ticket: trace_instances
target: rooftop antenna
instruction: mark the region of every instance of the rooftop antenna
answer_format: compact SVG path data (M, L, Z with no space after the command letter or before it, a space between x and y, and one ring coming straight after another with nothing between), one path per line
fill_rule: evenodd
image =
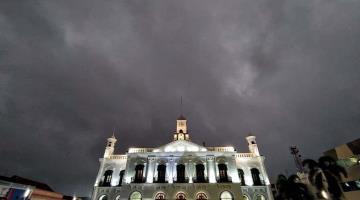
M294 145L292 146L290 146L290 152L293 156L297 170L300 172L303 172L304 168L303 170L301 155L299 153L298 147Z

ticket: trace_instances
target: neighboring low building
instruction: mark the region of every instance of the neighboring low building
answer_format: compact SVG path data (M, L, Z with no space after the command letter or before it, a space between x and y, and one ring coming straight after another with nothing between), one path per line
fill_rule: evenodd
M9 182L1 180L0 181L0 200L28 200L31 195L34 189L34 187L26 185Z
M249 152L243 153L237 152L234 147L229 146L225 147L211 147L196 144L190 141L190 136L188 132L187 121L182 115L177 120L176 130L173 134L173 141L160 147L150 148L130 148L126 154L116 155L114 153L115 144L117 140L114 136L108 139L103 158L100 158L100 168L95 182L92 200L163 200L167 199L180 200L206 200L210 199L233 200L272 200L273 198L270 184L264 163L265 157L260 155L255 136L251 135L246 137L248 144Z
M46 184L35 181L17 176L8 177L0 176L0 191L1 195L0 197L9 200L27 200L25 199L34 200L63 200L63 195L59 193L55 192Z
M336 159L338 164L346 168L348 174L348 178L344 178L344 182L342 184L343 188L345 192L345 197L349 200L360 200L360 138L351 142L338 146L333 149L324 152L324 155L330 156Z

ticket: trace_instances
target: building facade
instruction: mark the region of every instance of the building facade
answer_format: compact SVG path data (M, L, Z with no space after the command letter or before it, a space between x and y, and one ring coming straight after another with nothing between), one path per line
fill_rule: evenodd
M357 139L348 143L340 145L332 149L325 152L324 151L324 155L333 157L337 162L341 166L345 168L347 172L347 177L343 177L342 188L343 188L346 199L351 200L360 200L360 139Z
M250 135L246 137L249 147L249 152L245 153L239 153L232 147L208 147L191 142L185 117L181 116L177 119L176 131L173 136L173 141L157 148L129 148L127 153L119 155L114 154L114 149L117 139L113 136L108 139L103 158L100 158L100 166L93 190L92 200L159 200L163 199L180 200L207 200L211 199L230 200L272 200L271 188L264 163L264 157L260 155L255 136Z

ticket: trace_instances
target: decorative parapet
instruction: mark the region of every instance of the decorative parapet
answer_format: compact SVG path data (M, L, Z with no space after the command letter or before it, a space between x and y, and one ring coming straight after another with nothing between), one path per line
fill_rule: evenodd
M233 152L235 151L234 147L230 146L226 147L206 147L209 151L224 152Z
M235 154L235 157L238 158L249 158L254 157L256 156L252 153L239 153Z
M127 155L110 155L110 159L127 160Z
M131 153L142 153L153 152L154 148L129 148L128 152Z

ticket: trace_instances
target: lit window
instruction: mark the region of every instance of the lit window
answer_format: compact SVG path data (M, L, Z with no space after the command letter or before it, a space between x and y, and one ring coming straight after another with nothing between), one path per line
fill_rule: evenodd
M141 193L136 191L137 192L133 192L130 196L130 200L141 200L142 198L142 197Z
M155 200L165 200L165 194L163 193L159 193L155 196Z
M107 200L107 195L101 195L98 200Z
M227 191L225 191L221 193L220 198L222 200L233 200L233 197L231 193Z
M178 193L176 196L176 200L186 200L186 197L184 193Z
M207 200L208 199L206 194L204 193L198 193L196 196L196 200Z
M258 194L257 196L256 194L256 199L254 200L266 200L265 196L260 194Z

